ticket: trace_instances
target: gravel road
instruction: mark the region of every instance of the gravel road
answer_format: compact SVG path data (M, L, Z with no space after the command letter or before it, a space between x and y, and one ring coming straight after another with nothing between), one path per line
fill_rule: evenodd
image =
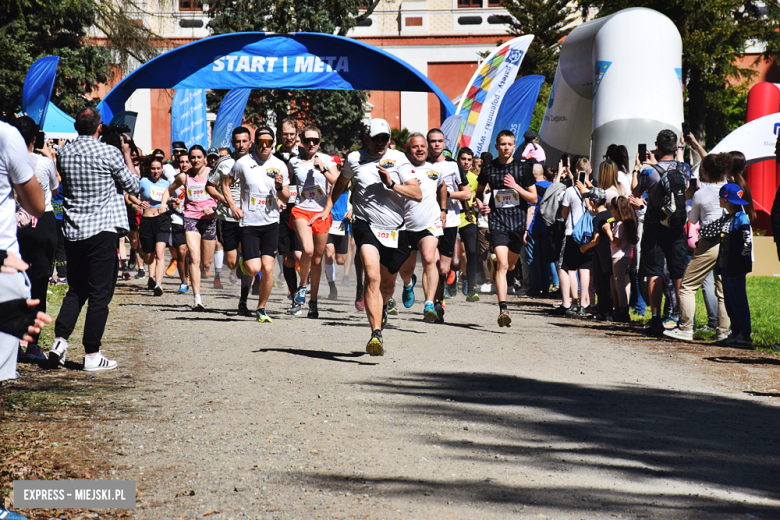
M553 518L558 519L639 518L780 518L780 408L777 358L727 349L648 340L635 332L590 321L547 317L545 310L555 302L510 298L513 328L497 328L495 297L468 304L462 295L448 301L445 325L422 323L422 303L389 318L385 357L369 357L363 350L370 334L364 314L353 309L353 288L342 288L339 301L320 300L320 320L285 316L286 289L275 287L268 307L273 325L234 315L239 287L227 285L221 290L204 289L205 313L190 312L191 295L177 296L174 280L166 279L164 297L153 298L141 280L122 287L113 307L138 341L115 350L120 370L98 376L126 378L129 388L104 403L117 412L94 429L106 442L112 478L137 479L140 493L135 518L285 519L336 518L405 519Z

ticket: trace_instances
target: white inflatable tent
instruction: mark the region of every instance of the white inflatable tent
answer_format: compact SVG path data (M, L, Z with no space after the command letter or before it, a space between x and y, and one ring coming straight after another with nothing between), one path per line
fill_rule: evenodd
M546 152L548 166L556 165L562 153L591 157L595 174L609 144L624 144L628 149L631 166L639 144L646 144L648 150L653 150L656 134L663 129L671 129L679 136L683 119L683 105L681 75L682 42L679 33L670 19L654 10L643 8L631 8L583 24L574 29L563 43L556 75L540 132L540 141Z

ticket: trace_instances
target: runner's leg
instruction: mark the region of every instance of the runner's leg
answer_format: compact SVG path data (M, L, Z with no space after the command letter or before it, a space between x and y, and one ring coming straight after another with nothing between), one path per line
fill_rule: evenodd
M322 259L324 255L325 247L327 242L328 234L325 233L321 234L313 234L314 253L310 269L311 275L311 290L310 301L316 302L318 298L318 292L322 271Z
M190 278L194 296L200 295L200 288L201 274L200 270L201 260L201 235L199 232L185 231L185 238L187 245L191 267L190 272Z
M381 330L382 314L383 305L387 302L383 298L380 287L381 281L381 275L379 251L372 245L363 245L360 249L360 259L365 271L365 307L369 322L372 331Z

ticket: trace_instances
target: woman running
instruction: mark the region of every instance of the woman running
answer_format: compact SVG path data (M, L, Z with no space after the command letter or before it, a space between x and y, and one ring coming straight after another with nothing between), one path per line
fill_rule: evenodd
M322 266L321 264L332 222L332 215L326 220L316 220L311 226L309 222L323 210L328 196L328 185L332 185L339 176L337 166L328 155L319 152L321 133L317 127L309 125L304 128L302 145L299 149L300 156L290 158L291 173L297 185L301 186L296 206L292 210L290 224L294 228L303 248L300 262L300 278L301 284L294 296L294 302L300 305L305 304L307 280L311 271L311 294L308 314L308 318L318 318L317 298Z
M216 239L216 228L215 209L217 202L208 194L206 187L209 170L206 165L206 151L201 145L195 145L189 149L189 157L192 167L188 173L179 174L174 183L167 189L170 196L181 186L185 187L184 218L185 237L191 260L190 274L194 296L193 310L200 311L204 310L200 292L201 269L209 269L214 255Z
M175 260L170 265L178 269L181 284L177 292L179 294L186 294L189 289L189 258L185 235L183 214L185 198L185 189L181 185L167 201L170 209L169 214L171 221L171 233L169 243L171 255ZM167 179L170 183L175 182L177 176L182 173L187 174L191 168L189 157L185 154L178 158L179 169L177 170L176 174ZM174 275L169 266L169 272L168 277ZM165 167L162 174L165 175Z
M169 182L162 177L163 166L161 161L155 158L151 160L149 166L140 182L140 194L139 198L129 195L131 201L142 208L143 213L139 227L139 236L145 262L150 269L148 287L154 290L154 296L161 296L163 291L161 286L165 268L164 261L165 249L167 245L171 230L171 219L165 210L167 205Z

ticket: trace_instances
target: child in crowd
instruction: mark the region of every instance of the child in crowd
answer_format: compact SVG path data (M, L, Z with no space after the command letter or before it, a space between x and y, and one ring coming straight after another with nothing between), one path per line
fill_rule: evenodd
M730 183L723 186L720 191L720 204L730 215L721 231L721 242L717 267L722 277L725 305L731 324L731 335L720 343L730 347L741 348L752 348L750 308L746 292L746 274L752 272L752 231L749 218L743 208L749 204L745 199L743 190L738 184Z
M587 198L595 208L596 214L593 220L593 239L579 249L583 253L593 250L591 272L597 296L597 310L596 319L603 321L612 321L613 304L610 284L613 270L610 247L613 239L612 230L612 224L614 220L611 213L606 207L607 195L603 188L594 188L586 194Z
M627 198L622 196L613 199L610 207L612 215L615 220L615 224L612 230L613 237L611 245L612 265L612 297L617 310L614 316L614 321L626 323L630 322L629 307L630 286L628 276L628 270L632 260L633 247L638 243L638 228L636 215Z

